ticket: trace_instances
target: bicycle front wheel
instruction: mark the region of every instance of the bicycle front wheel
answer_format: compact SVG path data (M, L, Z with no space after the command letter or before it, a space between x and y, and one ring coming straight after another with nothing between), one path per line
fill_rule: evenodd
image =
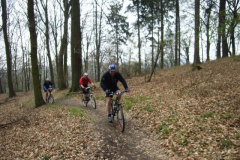
M54 102L54 98L52 94L50 94L48 100L49 103L53 104Z
M94 109L96 109L96 103L95 98L92 94L90 97L91 104Z
M124 117L123 110L121 106L121 105L118 106L117 115L117 121L120 131L123 132L125 127L125 122Z

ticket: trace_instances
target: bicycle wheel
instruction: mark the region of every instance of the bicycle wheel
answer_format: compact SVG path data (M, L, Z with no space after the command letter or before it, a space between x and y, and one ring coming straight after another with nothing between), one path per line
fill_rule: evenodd
M125 127L125 123L124 118L123 110L121 106L121 105L118 106L117 115L117 121L120 131L123 132Z
M50 94L48 98L48 102L52 104L54 103L54 98L52 94Z
M96 109L96 104L95 97L92 95L90 95L90 99L92 107L95 109Z

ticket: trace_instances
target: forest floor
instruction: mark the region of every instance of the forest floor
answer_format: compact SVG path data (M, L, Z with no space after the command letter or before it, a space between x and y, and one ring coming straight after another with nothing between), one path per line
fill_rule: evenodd
M192 65L186 65L157 71L152 78L151 82L145 83L145 76L126 79L131 91L123 95L122 100L126 122L126 127L123 133L119 131L116 121L109 123L107 119L104 93L101 89L98 83L96 83L97 87L93 92L97 101L97 109L93 109L89 103L87 107L83 107L80 101L80 93L68 93L68 90L60 91L55 90L53 93L55 100L55 104L47 104L41 107L34 108L34 103L33 92L19 93L13 98L7 98L7 94L0 94L0 159L88 159L103 159L142 160L149 159L153 160L178 159L240 159L240 57L226 58L201 64L202 70L193 70Z

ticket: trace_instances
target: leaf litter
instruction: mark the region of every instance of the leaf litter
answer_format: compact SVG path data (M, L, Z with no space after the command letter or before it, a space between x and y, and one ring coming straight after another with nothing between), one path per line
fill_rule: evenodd
M152 78L151 82L145 83L145 76L126 79L131 90L122 100L123 106L129 104L130 108L124 112L129 119L126 120L136 122L139 126L135 128L146 130L154 140L154 144L159 152L166 154L166 159L240 159L240 148L240 62L231 58L226 58L200 64L203 69L192 71L192 65L186 65L157 71ZM92 148L102 148L105 144L102 136L94 133L92 126L92 121L84 110L76 109L59 104L47 105L34 109L33 92L26 93L17 93L16 97L8 100L6 94L0 94L0 134L1 150L0 155L1 159L108 159L101 154L97 157L91 156ZM68 93L68 89L63 91L54 91L54 95L56 99L67 98L75 98L66 96ZM97 103L102 103L103 93L100 89L93 92L97 98ZM150 154L155 151L151 149L146 154ZM110 153L106 153L108 157L112 157ZM138 147L145 145L141 142ZM96 87L100 88L98 82ZM153 142L149 141L149 146ZM139 137L146 140L145 137Z

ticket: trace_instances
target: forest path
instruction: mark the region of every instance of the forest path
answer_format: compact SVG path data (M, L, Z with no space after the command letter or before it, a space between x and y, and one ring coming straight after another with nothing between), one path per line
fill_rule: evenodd
M96 110L92 108L89 102L87 107L83 107L78 97L63 99L59 99L54 103L68 106L72 106L79 107L85 110L85 112L93 122L91 128L93 135L99 137L99 141L94 143L96 144L91 146L92 153L90 153L89 158L94 159L105 159L138 160L156 160L165 159L159 152L158 146L149 133L146 132L141 126L141 124L137 124L128 114L126 111L124 112L125 120L125 129L123 133L118 128L116 120L115 119L113 123L109 123L107 117L105 103L101 101L96 101L97 106Z

